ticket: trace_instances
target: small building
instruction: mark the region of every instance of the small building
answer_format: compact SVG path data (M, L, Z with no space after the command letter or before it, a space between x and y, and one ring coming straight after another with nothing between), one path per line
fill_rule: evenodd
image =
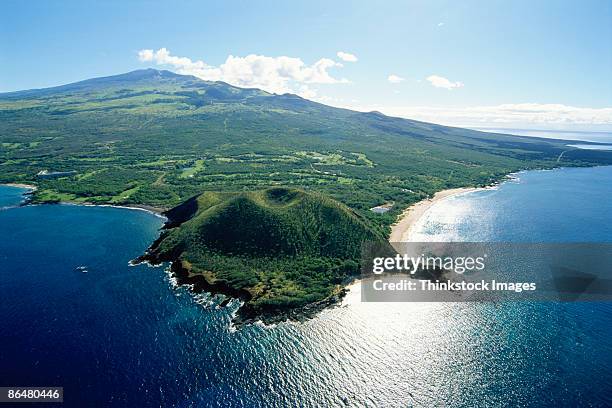
M370 208L370 212L371 211L378 214L383 214L387 212L393 208L394 204L392 203L386 203L381 205Z
M37 173L37 177L43 179L50 179L64 177L72 176L77 174L77 171L53 171L43 170Z

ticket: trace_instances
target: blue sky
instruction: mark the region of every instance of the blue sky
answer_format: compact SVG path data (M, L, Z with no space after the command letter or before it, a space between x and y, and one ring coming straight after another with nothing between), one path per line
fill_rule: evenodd
M462 126L477 126L612 130L612 1L425 1L351 2L312 1L267 2L239 1L106 2L66 1L49 2L9 1L0 5L0 92L57 85L93 77L121 73L145 67L156 67L246 86L259 86L274 92L294 92L325 103Z

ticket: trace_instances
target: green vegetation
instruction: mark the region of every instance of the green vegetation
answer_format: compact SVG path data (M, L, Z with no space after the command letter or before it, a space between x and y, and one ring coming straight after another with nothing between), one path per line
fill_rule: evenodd
M290 94L274 95L255 89L242 89L224 83L202 81L194 77L149 69L47 89L0 94L0 181L36 184L38 188L32 198L35 203L63 201L153 206L162 209L172 208L199 194L198 214L231 231L231 219L259 219L258 232L280 234L260 247L250 247L242 241L238 258L229 256L241 235L218 235L222 242L212 247L205 234L220 232L206 229L204 234L187 234L191 221L168 235L160 249L174 240L184 245L182 259L198 271L214 270L214 278L228 281L228 287L262 291L249 304L254 308L270 308L272 304L300 306L330 294L349 270L347 262L355 260L353 254L320 251L343 248L337 241L331 248L322 239L328 235L306 235L308 220L319 219L327 229L339 221L368 232L346 238L353 246L370 233L379 238L388 234L390 226L405 207L445 188L488 185L517 170L561 166L583 166L612 163L610 152L569 148L564 141L485 133L385 116L376 112L363 113L326 106ZM271 187L284 187L298 198L288 206L260 195ZM382 213L370 211L373 207L393 202L392 210ZM222 206L205 206L202 200L218 199ZM317 211L334 207L329 219ZM313 212L302 214L291 209L305 207ZM234 209L232 217L218 218ZM322 200L315 206L312 196ZM51 176L37 176L42 170ZM332 198L343 204L330 204Z
M129 205L142 204L168 209L203 191L250 191L275 186L287 186L328 194L370 220L384 234L403 208L441 189L491 183L516 170L564 165L588 165L612 162L609 153L568 148L565 142L478 132L389 117L376 112L362 113L326 106L291 95L272 95L256 89L245 89L157 70L142 70L122 75L94 79L55 88L0 94L0 182L22 182L38 184L39 190L32 199L36 202L72 196L88 202ZM35 176L41 170L78 172L73 177L40 179ZM385 214L374 214L368 209L387 202L395 202L393 209Z
M195 161L192 166L184 169L179 177L182 178L186 178L193 177L200 171L204 169L204 160L200 159L199 160L195 160Z
M344 205L324 196L295 189L272 188L260 191L236 193L223 193L207 192L193 198L168 212L168 229L152 247L145 259L155 262L170 261L181 264L187 277L202 277L205 289L213 286L220 292L241 297L246 303L238 312L241 319L256 317L270 320L288 310L297 309L326 300L342 291L342 282L358 274L362 242L386 243L385 237L374 230L367 221Z

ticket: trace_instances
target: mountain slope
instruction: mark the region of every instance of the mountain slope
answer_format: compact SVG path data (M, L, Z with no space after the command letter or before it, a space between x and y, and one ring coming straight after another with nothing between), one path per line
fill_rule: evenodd
M445 188L488 184L513 171L528 168L544 168L560 165L588 165L612 162L609 153L568 148L565 142L479 132L390 117L375 112L364 113L330 107L291 95L274 95L255 89L242 89L224 83L202 81L194 77L149 69L52 88L0 94L0 182L28 182L37 184L39 188L33 198L39 202L66 201L142 205L169 208L204 190L251 190L281 185L326 193L368 218L383 232L405 206ZM394 204L387 214L373 214L368 208L385 203ZM40 171L63 172L56 176L36 176Z

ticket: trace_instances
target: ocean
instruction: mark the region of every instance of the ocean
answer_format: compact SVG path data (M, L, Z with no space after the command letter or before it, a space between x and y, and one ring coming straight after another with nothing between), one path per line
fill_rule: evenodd
M304 323L284 323L273 327L249 326L234 330L229 323L236 304L219 309L220 298L191 294L186 287L177 287L162 267L128 266L129 261L142 253L156 237L163 220L151 214L129 209L59 205L15 207L23 190L0 185L0 317L0 385L64 386L65 407L320 407L324 406L355 407L442 406L456 407L527 406L612 406L612 303L360 303L359 285L355 285L341 306L322 311L319 316ZM494 189L452 197L435 204L421 220L415 233L422 240L450 239L531 242L612 242L612 167L521 172L517 179Z

